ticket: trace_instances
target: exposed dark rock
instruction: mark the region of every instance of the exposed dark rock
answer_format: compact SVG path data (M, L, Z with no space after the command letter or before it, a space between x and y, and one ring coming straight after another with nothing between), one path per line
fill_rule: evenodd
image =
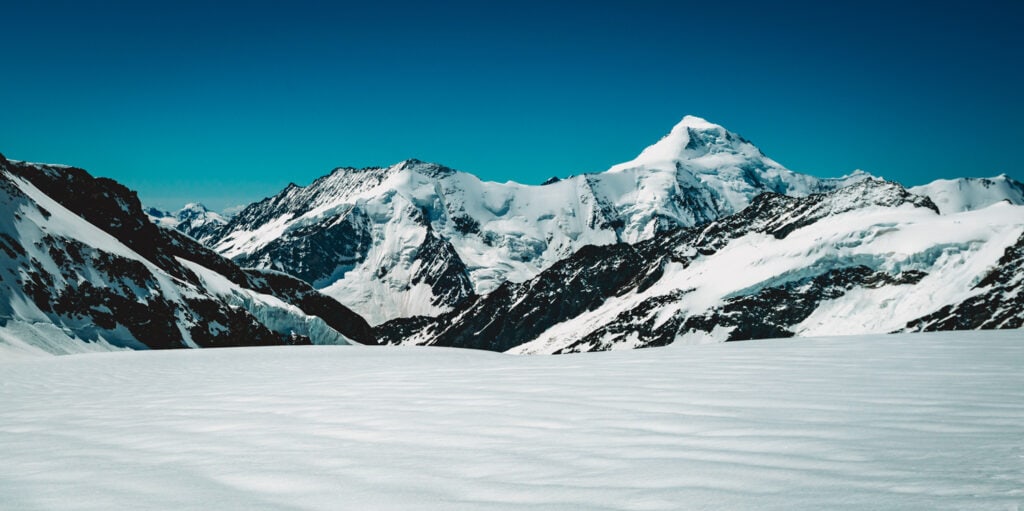
M270 268L290 274L314 285L320 281L326 281L347 269L363 261L370 246L370 234L364 213L357 208L341 219L333 217L324 218L321 222L286 232L254 253L235 259L238 264L245 267Z
M444 305L457 306L473 295L473 287L466 267L449 241L437 236L428 224L426 236L414 259L420 263L411 280L412 286L424 282L433 289L434 293L433 305Z

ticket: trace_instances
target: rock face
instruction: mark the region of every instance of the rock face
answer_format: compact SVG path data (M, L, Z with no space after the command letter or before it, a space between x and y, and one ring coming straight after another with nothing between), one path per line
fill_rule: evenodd
M159 227L148 220L135 194L112 180L95 178L78 168L12 162L0 156L0 251L4 255L0 271L0 288L7 299L0 306L0 329L14 335L0 335L0 342L58 353L105 347L156 348L207 347L296 343L347 343L351 339L371 341L367 323L340 304L325 303L311 288L292 278L282 293L180 232Z
M398 319L377 327L380 342L455 346L525 353L559 353L804 335L883 333L901 329L936 329L1018 326L1024 312L1018 293L1024 208L998 204L978 211L941 216L931 199L911 194L896 183L869 179L832 192L800 198L764 193L738 213L703 226L679 229L637 244L586 247L522 284L507 283L487 296L478 297L437 318Z
M385 168L340 168L305 187L291 185L280 193L244 209L206 243L241 265L276 270L295 275L354 309L374 324L401 317L440 314L458 307L474 296L490 293L506 282L524 282L588 245L635 243L678 228L703 224L743 209L756 195L767 192L800 196L826 191L867 178L862 172L840 179L820 179L786 170L740 136L696 117L686 117L662 140L644 150L637 158L603 172L550 180L539 186L481 181L474 176L439 165L410 160Z

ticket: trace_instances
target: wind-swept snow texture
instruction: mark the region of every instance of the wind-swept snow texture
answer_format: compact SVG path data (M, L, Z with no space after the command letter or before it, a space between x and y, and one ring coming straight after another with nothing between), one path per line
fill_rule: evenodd
M482 181L475 176L435 164L409 160L387 168L340 168L304 187L291 185L275 196L251 205L239 213L208 243L219 252L244 266L281 270L301 278L355 310L375 325L397 317L440 314L457 306L473 294L488 294L506 281L523 282L585 246L642 241L670 229L704 223L744 208L758 193L771 192L800 196L829 190L867 178L862 171L841 179L821 179L787 170L740 136L700 118L687 116L660 141L644 150L637 158L600 173L577 175L538 186Z
M1024 332L1001 331L762 341L551 357L516 357L485 352L442 349L346 347L282 347L91 354L0 362L0 508L20 511L140 509L219 510L656 510L711 509L815 510L828 509L1020 509L1024 497Z

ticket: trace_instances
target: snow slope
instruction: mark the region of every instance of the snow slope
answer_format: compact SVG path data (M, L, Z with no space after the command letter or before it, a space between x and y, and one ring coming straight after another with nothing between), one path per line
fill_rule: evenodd
M0 361L0 508L22 511L116 509L444 510L915 509L1018 509L1024 499L1024 332L1002 331L763 341L552 357L522 357L449 349L342 347L283 347L119 353Z
M961 178L948 180L944 179L937 180L928 184L909 188L912 193L929 197L940 209L941 213L953 213L984 208L997 202L1006 201L1015 205L1024 205L1024 185L1003 174L992 178Z
M284 278L273 279L277 288L269 285L265 276L245 274L240 268L178 232L160 228L148 223L134 194L115 182L90 176L81 169L23 164L0 157L0 352L10 355L43 353L64 354L98 350L184 348L293 343L347 344L351 338L362 338L360 326L370 327L342 306L317 303L314 291L302 282Z
M540 186L491 182L435 164L410 160L385 168L340 168L305 187L291 185L275 196L252 205L235 216L209 244L220 253L244 266L274 269L298 276L352 308L375 325L397 317L441 314L474 294L488 294L506 281L523 282L585 246L645 240L670 229L704 223L744 208L755 195L766 192L800 195L830 190L868 177L862 171L842 179L820 179L785 169L743 138L703 119L687 116L660 141L644 150L637 158L600 173L577 175ZM442 274L446 276L434 283L430 277Z

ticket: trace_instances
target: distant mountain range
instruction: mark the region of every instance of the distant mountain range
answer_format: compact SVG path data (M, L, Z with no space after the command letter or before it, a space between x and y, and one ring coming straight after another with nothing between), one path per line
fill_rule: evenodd
M218 213L211 211L201 204L197 203L187 204L181 209L175 212L164 211L154 208L146 208L145 213L151 221L163 227L178 230L203 243L210 242L227 223L225 217Z
M637 243L678 228L704 224L742 210L759 194L767 192L800 197L834 190L872 177L861 170L840 179L821 179L787 170L741 136L699 118L687 116L661 140L642 151L638 157L601 173L577 175L540 186L486 182L440 165L410 160L385 168L341 168L305 187L292 185L275 196L249 206L212 234L201 232L204 243L244 266L273 269L295 275L352 308L375 324L402 317L422 315L432 316L450 311L473 296L488 294L505 282L522 283L586 246ZM1006 198L1019 205L1024 198L1019 184L1003 176L989 180L967 179L937 182L917 191L957 210L980 208Z
M830 190L868 177L864 172L840 179L820 179L787 170L767 157L749 142L723 128L694 117L686 117L664 139L643 151L636 159L602 173L578 175L537 186L487 182L440 165L410 160L385 168L341 168L305 187L290 186L275 196L246 207L205 243L244 266L274 269L295 275L343 302L375 324L400 317L443 314L474 295L489 293L506 281L524 282L585 246L638 242L677 228L705 223L743 209L754 196L766 192L802 195Z
M110 180L95 179L77 168L1 161L12 204L4 214L16 262L2 284L11 295L39 310L0 309L0 320L27 325L54 325L72 339L135 347L170 347L227 343L323 342L406 343L457 346L527 353L563 352L799 335L868 333L927 329L1019 327L1024 313L1014 269L1019 267L1024 218L1024 186L1009 178L942 180L909 189L859 171L839 179L823 179L785 169L739 135L701 119L688 116L636 158L599 173L572 176L535 186L488 182L441 165L411 160L380 168L340 168L304 187L293 185L226 218L194 203L175 213L142 208L133 194ZM81 276L99 290L121 281L120 299L148 305L166 299L161 320L171 332L154 343L142 327L131 328L91 290L71 310L54 306L82 293L71 283ZM96 252L122 255L106 266L85 260L63 269L53 253L65 251L68 240ZM26 213L43 203L61 206L58 225L90 224L109 237L83 237L84 228L57 230L54 218ZM136 280L96 269L135 266L144 265ZM216 335L191 332L205 324Z

